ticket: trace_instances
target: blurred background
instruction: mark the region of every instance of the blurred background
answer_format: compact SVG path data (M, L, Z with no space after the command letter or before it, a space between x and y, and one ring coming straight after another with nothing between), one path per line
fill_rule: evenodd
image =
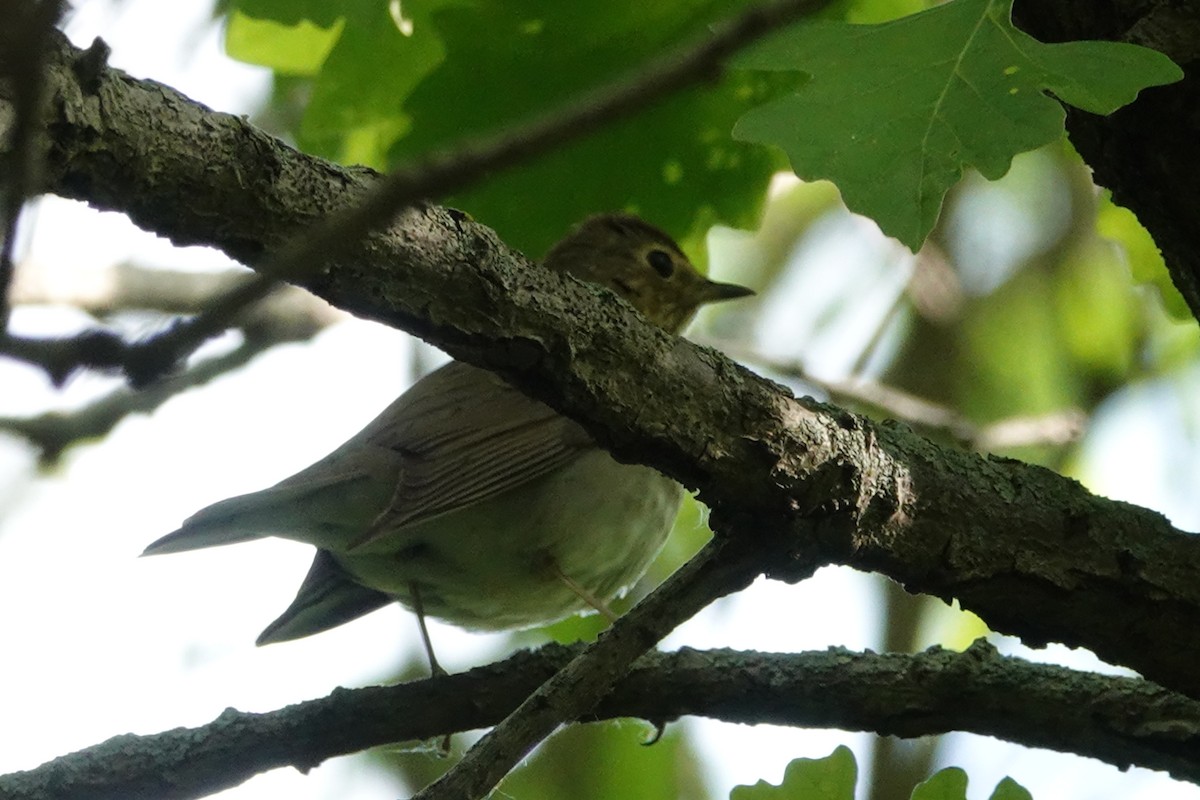
M895 417L943 444L994 452L1042 464L1080 480L1092 491L1159 510L1184 530L1200 527L1193 477L1200 468L1200 336L1168 282L1152 242L1130 213L1111 204L1065 141L1019 157L1000 182L968 175L948 198L935 234L916 256L843 207L833 186L790 178L778 154L714 143L703 126L725 113L720 88L677 102L713 104L703 121L672 105L451 201L536 257L575 220L595 211L628 207L672 231L715 278L756 287L758 297L705 311L688 335L793 388L879 418ZM113 378L83 374L58 390L37 370L0 360L0 642L0 712L7 734L0 771L22 770L114 735L204 724L228 707L261 712L351 686L421 677L427 672L414 618L395 606L308 640L255 649L254 638L289 602L312 557L308 546L274 540L139 561L140 549L208 502L273 484L342 443L444 355L405 334L353 318L297 291L272 297L245 325L200 351L182 378L134 398ZM531 39L569 23L551 4L388 6L370 11L431 56L425 66L354 61L386 51L354 9L328 25L266 23L247 14L258 4L80 0L66 32L81 47L100 34L112 47L112 65L171 86L216 109L241 114L309 151L382 168L482 125L482 100L426 114L461 68L455 58L478 31L503 23ZM657 745L651 725L634 720L571 728L550 740L501 786L498 796L518 798L724 798L735 784L779 780L788 761L850 745L860 763L859 799L901 798L940 765L965 767L979 799L1007 774L1041 798L1198 798L1200 790L1164 776L967 735L907 741L868 735L689 720L671 724ZM239 267L212 250L176 247L137 230L123 217L48 196L30 205L23 222L13 330L26 334L66 334L104 322L133 336L158 330L171 313L194 313ZM1113 671L1085 652L1056 647L1031 652L936 599L912 597L879 576L827 568L796 587L764 581L703 611L661 645L793 651L832 646L911 651L938 644L959 649L986 634L1005 652L1080 668ZM308 775L279 769L220 795L231 798L381 798L417 789L452 764L431 741L331 760ZM540 630L481 636L432 622L431 633L443 665L453 672L502 658L516 648L595 637L601 623L585 617ZM621 609L681 564L708 537L703 507L689 502L659 562ZM666 157L634 145L645 134L696 125L705 151ZM508 90L499 103L512 116L572 91L571 81L548 76L539 89ZM593 48L612 63L657 39L608 33ZM569 203L543 188L565 174L579 181ZM635 4L616 3L610 15L635 30ZM670 27L670 8L649 27L668 39L688 32ZM365 71L354 104L344 99L353 70ZM551 63L558 51L529 45ZM556 77L546 62L525 67ZM610 174L617 159L630 176Z

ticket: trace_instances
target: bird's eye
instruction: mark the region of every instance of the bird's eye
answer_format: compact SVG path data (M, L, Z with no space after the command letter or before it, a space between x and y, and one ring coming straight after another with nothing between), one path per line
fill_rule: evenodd
M670 254L663 250L659 249L655 249L650 251L647 255L647 259L652 268L663 278L668 278L673 274L675 267L675 263Z

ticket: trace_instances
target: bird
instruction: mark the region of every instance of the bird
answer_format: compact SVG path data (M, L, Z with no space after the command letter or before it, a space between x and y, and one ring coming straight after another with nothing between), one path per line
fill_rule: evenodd
M606 603L641 577L666 540L685 493L680 485L649 467L618 463L577 423L525 395L488 370L453 361L416 382L363 429L324 458L269 488L219 501L189 516L178 529L149 544L142 555L174 553L275 536L315 545L315 558L292 603L256 640L261 645L302 638L338 626L396 601L415 612L434 674L441 673L424 621L428 615L474 631L533 627L593 609L614 618ZM712 281L700 273L668 234L631 213L609 213L590 216L549 249L541 265L611 290L663 330L679 334L701 305L753 295L746 287Z

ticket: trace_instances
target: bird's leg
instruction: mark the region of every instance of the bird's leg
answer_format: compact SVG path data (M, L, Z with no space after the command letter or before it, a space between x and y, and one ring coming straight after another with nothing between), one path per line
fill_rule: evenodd
M439 664L436 658L427 627L423 604L421 600L419 586L414 582L410 582L410 590L412 595L414 610L417 616L420 634L430 663L431 672L433 677L440 677L448 674Z
M449 675L440 665L436 659L427 627L424 609L420 596L420 591L416 582L410 582L410 591L412 595L414 609L417 616L420 634L429 660L432 677L436 678ZM441 738L439 749L441 756L446 757L450 754L452 735L448 733Z
M569 576L565 574L552 558L548 558L548 564L553 573L574 593L583 601L608 619L611 624L617 621L617 615L608 607L606 603L598 598Z

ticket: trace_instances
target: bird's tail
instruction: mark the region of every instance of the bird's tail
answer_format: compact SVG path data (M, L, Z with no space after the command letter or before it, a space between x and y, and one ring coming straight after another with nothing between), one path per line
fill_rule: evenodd
M253 540L274 534L270 527L271 510L262 501L262 492L226 499L205 508L188 518L179 529L160 538L152 543L143 551L142 555L154 555L187 551Z
M394 597L358 584L336 561L328 551L318 550L310 570L291 605L262 632L255 644L262 645L301 638L341 625L395 601Z

